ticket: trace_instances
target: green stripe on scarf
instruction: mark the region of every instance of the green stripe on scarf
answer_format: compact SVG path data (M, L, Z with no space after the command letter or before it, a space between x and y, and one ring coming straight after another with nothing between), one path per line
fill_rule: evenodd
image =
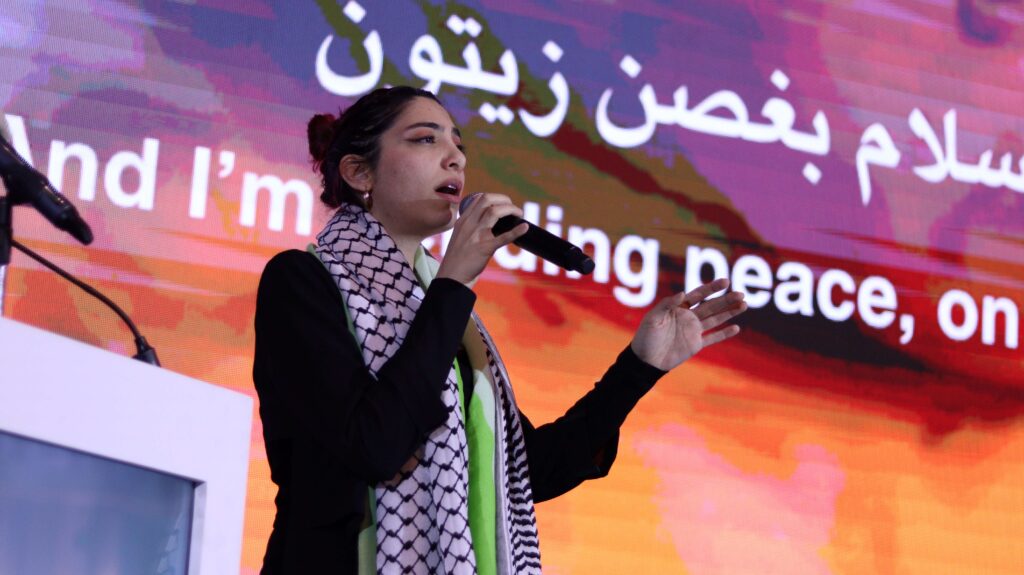
M477 564L477 572L481 575L497 575L496 499L494 473L494 457L495 435L493 428L494 422L494 397L489 381L483 373L474 369L474 390L470 402L470 411L466 427L469 453L469 521ZM482 394L476 390L485 390L487 399L482 398Z
M478 575L497 575L496 499L494 469L495 430L496 414L493 382L478 366L486 369L489 364L482 339L472 320L468 324L462 340L473 368L473 391L469 403L468 417L463 405L463 414L467 436L469 469L469 522ZM417 250L414 268L420 281L426 290L436 274L438 261L424 255L422 247ZM461 371L456 359L455 368L459 386L459 402L464 397Z

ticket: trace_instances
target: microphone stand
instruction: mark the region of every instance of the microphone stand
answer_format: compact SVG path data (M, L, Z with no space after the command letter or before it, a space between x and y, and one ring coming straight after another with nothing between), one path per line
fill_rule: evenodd
M3 316L3 306L5 291L6 271L10 262L11 248L15 248L96 298L113 310L129 328L134 336L137 352L132 358L156 366L160 366L155 350L149 344L126 313L110 299L91 286L73 276L58 266L14 239L12 231L12 211L13 203L9 196L0 196L0 316Z

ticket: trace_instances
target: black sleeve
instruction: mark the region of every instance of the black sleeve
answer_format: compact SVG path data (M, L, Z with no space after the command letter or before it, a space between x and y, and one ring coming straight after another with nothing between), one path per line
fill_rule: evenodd
M293 250L277 255L266 265L257 293L254 381L260 397L264 434L268 441L296 434L308 435L338 457L353 475L372 484L393 477L423 441L424 437L446 419L447 413L440 394L475 301L475 293L457 281L440 278L431 284L401 347L379 371L375 380L365 365L357 345L347 326L343 301L334 281L314 255Z
M616 455L619 429L628 414L639 400L665 372L641 361L628 346L590 392L578 401L561 417L553 422L534 428L527 418L521 414L534 499L538 502L556 497L579 485L583 480L606 476Z

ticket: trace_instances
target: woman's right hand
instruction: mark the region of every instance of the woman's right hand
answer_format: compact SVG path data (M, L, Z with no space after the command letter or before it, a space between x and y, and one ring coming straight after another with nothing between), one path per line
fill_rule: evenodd
M530 227L524 222L509 231L497 236L493 234L492 229L496 222L503 217L510 215L522 217L523 212L518 206L514 205L509 197L499 194L485 194L481 193L472 201L455 222L452 234L436 277L444 277L457 280L470 288L483 271L496 250L522 236Z

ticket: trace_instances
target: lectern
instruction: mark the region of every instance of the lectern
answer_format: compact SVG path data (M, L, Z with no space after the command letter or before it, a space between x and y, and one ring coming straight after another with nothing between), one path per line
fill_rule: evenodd
M0 573L64 574L135 573L206 575L235 574L239 572L252 415L252 398L7 319L0 317Z

